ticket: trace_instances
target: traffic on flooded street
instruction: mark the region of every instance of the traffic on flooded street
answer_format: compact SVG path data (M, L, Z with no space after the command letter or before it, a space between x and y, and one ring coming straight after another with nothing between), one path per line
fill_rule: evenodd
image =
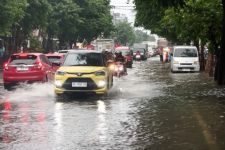
M225 150L225 0L63 0L59 1L51 0L17 0L9 1L5 0L0 3L0 141L0 150Z
M80 149L148 149L187 150L191 149L204 150L220 150L225 149L225 108L225 88L217 86L213 79L201 72L193 73L171 73L170 63L161 63L159 56L149 58L147 61L137 61L133 62L133 67L127 69L127 76L118 77L114 77L114 84L107 94L102 96L84 95L80 96L72 95L58 99L54 92L54 83L47 83L19 84L12 90L6 91L1 84L0 91L0 149L4 149L8 150L15 149Z

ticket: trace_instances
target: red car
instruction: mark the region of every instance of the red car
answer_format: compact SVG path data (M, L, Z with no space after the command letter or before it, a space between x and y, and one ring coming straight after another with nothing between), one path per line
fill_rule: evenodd
M10 89L12 85L14 85L19 82L25 82L23 81L34 82L39 81L43 82L47 82L49 80L53 81L53 67L46 56L44 54L40 53L17 53L12 55L11 55L7 62L5 64L4 62L3 71L3 76L4 88L6 89Z
M64 59L65 54L61 53L47 53L49 54L45 54L49 60L53 65L53 71L56 72L56 71L60 66Z
M121 47L117 47L116 46L115 51L121 51L123 56L126 58L126 64L127 68L132 68L133 60L132 54L130 48L125 46L119 46Z

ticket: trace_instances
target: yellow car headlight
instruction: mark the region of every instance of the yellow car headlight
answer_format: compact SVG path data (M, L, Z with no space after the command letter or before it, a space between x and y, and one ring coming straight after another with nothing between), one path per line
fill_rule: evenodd
M106 85L106 81L102 80L103 81L98 81L97 85L99 86L97 87L105 87Z

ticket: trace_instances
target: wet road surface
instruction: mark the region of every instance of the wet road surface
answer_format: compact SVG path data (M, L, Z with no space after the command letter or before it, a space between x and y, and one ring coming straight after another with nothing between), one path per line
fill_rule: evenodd
M52 84L44 84L22 85L14 91L5 91L0 86L0 149L12 150L59 150L63 149L68 150L74 149L81 150L85 149L96 150L116 149L133 150L147 149L156 150L225 150L225 88L217 87L212 78L208 78L204 73L178 73L174 74L170 73L169 64L163 64L159 62L159 58L156 57L144 62L135 62L134 67L128 70L128 76L117 79L114 79L114 86L107 97L70 97L65 100L57 100L54 95Z

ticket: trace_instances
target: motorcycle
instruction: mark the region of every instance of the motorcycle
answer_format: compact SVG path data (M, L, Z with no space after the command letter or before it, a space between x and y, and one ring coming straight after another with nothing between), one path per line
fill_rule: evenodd
M135 53L134 58L136 61L140 61L141 59L141 53L139 51Z
M119 77L127 75L127 73L125 69L125 65L121 62L115 62L114 67L114 71L113 75L117 77Z

